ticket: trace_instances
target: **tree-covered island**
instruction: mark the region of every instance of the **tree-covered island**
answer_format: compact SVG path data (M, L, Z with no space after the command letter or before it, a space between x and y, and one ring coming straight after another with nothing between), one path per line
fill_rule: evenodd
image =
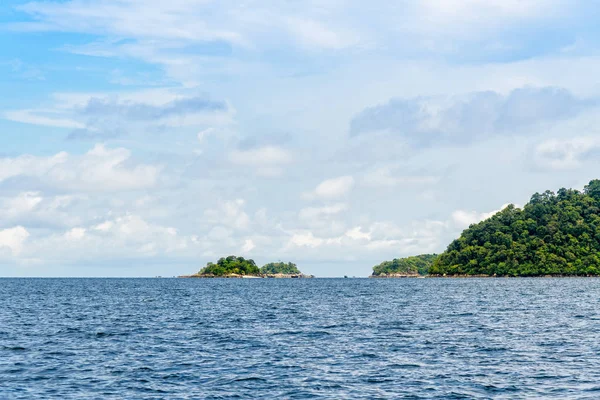
M405 258L395 259L391 261L385 261L373 268L372 278L384 278L407 277L421 277L427 275L430 268L437 256L436 254L422 254L424 255L413 256Z
M280 262L275 263L269 263L263 266L260 270L261 274L267 275L271 274L276 275L274 274L297 275L301 275L302 273L297 267L297 265L291 262L286 263Z
M428 254L386 261L374 267L371 277L375 278L457 276L504 276L511 277L524 276L600 276L600 180L592 180L582 192L572 189L561 189L556 193L549 191L534 194L522 209L510 205L488 219L472 225L447 247L446 251L439 255Z
M314 276L304 274L297 268L296 264L290 262L286 263L281 262L273 263L269 263L260 268L256 264L254 260L233 256L221 257L216 263L210 262L196 274L183 276L181 277L196 278L216 278L220 277L227 278L310 278Z
M600 276L600 180L592 180L582 192L572 189L561 189L556 193L549 191L534 194L522 210L510 205L490 218L469 227L435 260L428 272L433 276Z

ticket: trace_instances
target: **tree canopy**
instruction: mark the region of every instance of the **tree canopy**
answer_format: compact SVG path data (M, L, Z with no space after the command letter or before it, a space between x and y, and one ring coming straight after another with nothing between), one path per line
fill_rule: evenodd
M582 192L572 189L561 189L556 193L549 191L534 194L522 210L510 205L490 218L479 223L472 225L448 246L447 250L436 259L429 271L431 275L488 275L511 276L574 275L600 275L600 180L592 180Z
M286 263L282 262L278 262L274 263L269 263L263 266L259 271L263 274L284 274L288 275L301 274L301 273L297 267L297 265L291 262Z
M413 274L424 275L428 274L429 269L433 262L437 256L436 254L424 254L422 255L413 256L405 258L395 259L391 261L385 261L373 268L373 276L377 276L395 274Z
M258 267L252 259L247 259L240 257L232 256L221 258L216 263L209 262L204 268L199 271L199 275L208 275L221 276L233 274L242 275L257 275L261 273Z

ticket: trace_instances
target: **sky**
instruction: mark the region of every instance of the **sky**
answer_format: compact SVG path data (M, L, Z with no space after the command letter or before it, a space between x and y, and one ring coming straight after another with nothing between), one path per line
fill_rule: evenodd
M285 0L52 0L38 1L2 0L0 12L0 276L173 276L196 272L208 262L232 254L254 259L258 265L277 260L295 262L303 272L321 276L368 276L374 265L393 258L442 251L461 231L511 203L522 207L535 192L582 187L592 179L600 178L600 27L597 1L557 0L429 0L394 2L386 0Z

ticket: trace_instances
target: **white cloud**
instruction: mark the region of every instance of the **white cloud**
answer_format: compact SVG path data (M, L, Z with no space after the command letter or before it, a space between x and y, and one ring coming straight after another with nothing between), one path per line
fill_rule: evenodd
M244 165L265 165L280 164L290 162L291 157L288 151L276 146L266 146L247 150L235 150L230 155L230 160L234 163Z
M161 167L143 164L130 165L131 152L124 148L110 149L101 144L97 144L93 149L80 156L75 156L62 152L50 157L40 157L25 155L14 158L0 158L0 182L17 177L33 177L38 178L48 185L67 190L96 192L143 189L155 186Z
M309 231L303 232L294 233L289 240L288 246L297 247L307 247L314 248L319 247L323 245L329 245L334 243L338 243L342 240L339 238L323 238L315 237L313 233Z
M49 116L42 114L46 111L44 110L23 109L25 110L18 110L6 111L1 115L6 119L12 121L35 125L49 126L52 127L65 128L80 129L85 128L85 124L65 117L60 115L56 116L55 110L49 110Z
M24 243L30 235L28 231L22 226L18 226L16 227L0 230L0 249L5 248L9 249L13 255L19 255L23 248Z
M85 236L86 232L86 228L72 228L72 229L66 232L65 235L65 239L69 241L76 241L81 239Z
M212 224L219 224L239 230L245 230L249 228L250 224L250 218L244 210L245 200L241 199L226 201L220 204L218 208L204 210L204 216L207 221Z
M363 239L367 241L371 241L371 234L368 232L364 232L362 231L363 227L354 227L346 232L345 235L346 236L354 240L359 240Z
M252 251L256 246L253 241L254 240L248 239L247 238L244 242L244 243L241 250L246 253Z
M42 254L45 262L74 262L95 261L110 259L121 259L142 258L175 253L185 253L192 243L192 237L180 236L175 228L152 223L137 215L129 214L105 221L98 225L75 227L64 232L30 238L28 246L22 250L21 259L25 260L38 257Z
M322 182L310 193L305 193L304 197L308 199L312 199L316 198L321 199L333 199L341 197L347 194L351 190L354 185L354 178L351 176L342 176L336 178L328 179Z
M454 224L459 228L463 229L468 227L472 224L475 224L491 217L508 206L510 204L504 204L500 209L494 210L490 212L485 212L481 213L474 211L457 210L452 213L451 217Z
M244 150L235 150L229 153L229 159L231 163L238 165L254 168L259 176L277 176L281 175L283 171L282 166L293 161L291 153L283 148L276 146L265 146Z
M440 179L436 176L424 175L404 175L398 172L399 167L392 165L390 166L383 166L369 171L363 176L362 181L366 186L373 186L392 187L402 185L413 185L434 184Z
M537 145L534 150L533 161L538 167L547 168L554 170L565 170L577 168L582 166L585 159L594 152L600 151L600 138L588 136L589 137L578 137L566 139L549 139Z
M64 3L43 3L33 2L17 7L22 11L32 14L45 21L40 24L16 25L15 28L30 29L66 30L91 33L115 35L119 37L137 37L149 39L176 39L194 41L208 41L221 39L231 41L239 40L239 34L212 26L198 11L211 2L202 0L198 1L176 0L168 3L156 1L141 2L134 0L130 0L117 3L105 0L101 0L92 4L75 1ZM161 25L161 29L155 28Z
M197 138L200 143L202 143L208 136L214 132L214 129L212 128L207 128L197 133Z
M518 0L487 0L483 2L478 0L423 0L421 3L424 12L438 23L461 23L479 21L501 20L507 18L539 19L548 17L548 12L559 9L563 2L554 0L529 0L525 2Z
M316 220L330 216L335 215L347 210L348 206L343 203L339 203L330 206L318 207L307 207L300 210L299 214L299 218L303 220Z
M13 198L8 199L4 203L3 211L9 216L14 216L19 215L33 211L42 201L44 197L41 197L39 192L23 192Z
M285 25L301 44L310 48L325 49L331 49L335 50L350 47L358 42L357 38L352 34L348 32L337 32L332 30L327 26L315 20L293 17L287 18Z
M329 259L345 259L370 258L376 255L381 258L433 252L437 250L446 236L454 232L447 222L426 220L424 221L415 221L402 228L390 222L381 222L373 223L367 226L356 226L336 236L319 236L308 230L299 230L291 233L285 247L288 252L302 251L303 257L313 256Z
M72 208L74 202L82 200L83 198L69 195L51 196L45 196L40 192L36 191L20 192L14 196L0 197L0 220L5 225L9 224L43 226L73 226L80 222L81 218Z
M93 229L103 232L108 232L113 226L113 222L111 221L105 221L93 227Z

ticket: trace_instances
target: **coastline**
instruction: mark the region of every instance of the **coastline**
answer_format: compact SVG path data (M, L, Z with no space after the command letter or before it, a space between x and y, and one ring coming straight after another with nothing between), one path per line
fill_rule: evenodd
M425 277L424 275L414 274L382 274L380 275L372 275L368 276L368 278L379 279L395 279L414 278L418 279L422 278L426 278Z
M210 274L194 274L190 275L181 275L176 278L190 278L213 279L219 278L232 279L303 279L316 278L312 275L298 274L268 274L250 275L228 274L219 276Z
M509 275L433 275L425 276L428 278L455 278L459 279L470 278L598 278L598 275L570 275L558 274L556 275L521 275L517 276Z

